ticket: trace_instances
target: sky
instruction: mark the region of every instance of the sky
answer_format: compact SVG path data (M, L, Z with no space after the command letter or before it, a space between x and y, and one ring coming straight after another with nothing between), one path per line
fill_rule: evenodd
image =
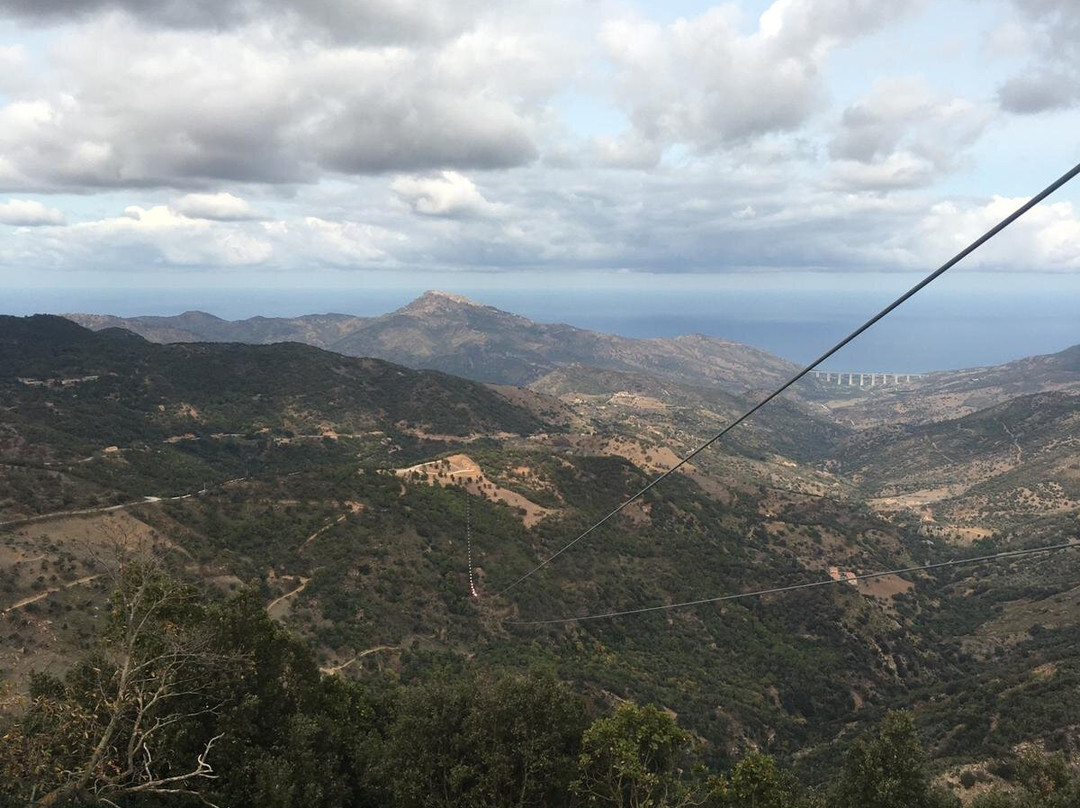
M447 289L551 319L641 313L657 300L703 316L727 299L730 318L797 323L802 301L840 300L871 308L933 268L1080 159L1080 4L1072 0L747 0L741 2L564 0L0 0L0 312L91 309L129 315L201 308L232 317L350 309L363 314L428 288ZM942 315L975 320L990 330L1011 299L1024 299L1014 318L1036 332L1043 301L1057 330L1037 344L1051 350L1080 339L1080 195L1079 180L966 262L940 300L957 302Z

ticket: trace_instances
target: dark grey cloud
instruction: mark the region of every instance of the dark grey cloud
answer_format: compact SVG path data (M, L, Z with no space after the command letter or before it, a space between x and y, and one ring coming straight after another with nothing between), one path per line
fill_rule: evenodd
M414 90L384 94L381 87L356 99L327 119L316 146L317 159L324 168L348 174L394 171L410 171L444 167L479 169L509 168L533 161L538 153L522 121L508 105L479 98L463 98L433 93L417 86Z
M843 159L869 162L888 155L894 150L903 134L894 121L863 103L856 103L843 111L839 131L829 146L829 155L835 159Z
M1021 75L1008 80L999 87L997 94L999 105L1006 111L1018 114L1032 114L1070 107L1080 99L1080 89L1077 85L1075 76L1071 77L1065 74L1041 73L1033 75Z
M274 22L295 27L298 33L315 34L331 40L370 43L406 43L440 39L456 35L473 25L478 14L494 5L480 0L0 0L0 16L45 24L66 22L104 12L121 11L151 26L182 29L222 30L253 23Z
M195 27L216 26L240 22L253 8L257 3L240 0L226 0L219 2L211 0L110 0L0 0L0 12L12 18L43 22L66 22L102 11L119 9L148 20L181 27Z

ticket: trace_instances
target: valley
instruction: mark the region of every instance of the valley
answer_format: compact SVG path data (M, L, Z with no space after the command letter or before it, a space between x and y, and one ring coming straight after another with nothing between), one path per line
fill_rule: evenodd
M24 689L35 669L60 675L105 624L117 561L147 551L213 598L254 592L271 618L310 647L323 674L363 682L417 682L438 666L485 671L548 669L595 705L629 700L663 706L703 743L703 759L722 764L753 748L769 751L811 778L827 779L844 745L892 708L912 709L939 771L984 761L1035 741L1070 750L1080 745L1080 662L1074 658L1080 553L1070 552L844 584L846 576L1075 540L1080 526L1080 349L975 371L928 374L901 385L846 389L811 378L511 591L511 584L709 437L796 368L754 349L705 338L637 341L544 325L443 293L431 293L397 312L361 324L337 315L232 324L187 314L177 318L0 318L0 671L12 689ZM571 618L833 578L836 586L601 621L576 622ZM565 617L567 622L535 627L524 623Z

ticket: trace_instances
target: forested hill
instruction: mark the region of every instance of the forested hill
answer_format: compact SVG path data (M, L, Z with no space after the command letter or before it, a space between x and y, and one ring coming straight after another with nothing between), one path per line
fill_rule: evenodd
M123 434L162 439L186 433L232 432L271 429L309 432L331 422L339 429L359 431L391 426L456 435L511 433L526 434L548 428L539 419L483 385L433 371L415 371L380 360L347 357L297 343L262 345L190 343L158 346L120 328L93 332L63 318L43 315L30 318L0 317L0 384L15 401L52 407L51 428L78 434L108 434L101 421L113 419ZM46 400L59 395L64 404Z

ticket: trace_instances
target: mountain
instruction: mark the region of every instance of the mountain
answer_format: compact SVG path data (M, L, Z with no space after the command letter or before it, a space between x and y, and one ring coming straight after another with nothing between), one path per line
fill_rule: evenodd
M144 540L211 593L254 582L271 613L318 648L323 667L365 677L369 667L390 666L406 679L434 664L551 665L595 699L634 698L665 703L712 743L714 757L741 740L781 733L786 748L831 739L857 702L900 692L893 656L914 659L937 671L941 654L898 636L898 617L852 586L809 592L784 601L736 603L632 621L529 627L523 621L674 601L825 575L829 564L865 568L897 563L923 551L888 523L843 501L763 488L734 469L715 476L704 466L670 481L509 595L503 589L650 478L653 463L672 456L659 434L655 459L629 451L650 425L593 418L586 433L568 433L540 413L562 415L566 406L536 390L506 395L470 381L299 345L153 344L122 330L88 331L64 319L44 317L0 319L0 520L0 670L20 682L36 664L60 667L98 623L107 597L108 556ZM470 598L470 571L481 597Z
M480 381L525 386L562 365L580 364L603 369L644 372L687 384L714 385L733 392L768 386L793 373L795 366L764 351L722 339L697 335L672 338L636 339L604 334L560 324L542 324L456 295L431 291L396 311L378 317L364 318L335 314L285 318L253 318L232 323L197 311L173 317L146 317L126 318L81 314L65 315L88 328L122 327L156 342L195 341L226 341L261 344L280 341L300 341L348 355L379 358L416 368L435 369Z
M328 347L364 323L366 319L343 314L310 315L296 318L271 318L258 316L239 321L228 321L200 311L188 311L176 316L143 316L124 318L111 315L87 314L69 314L64 316L85 327L95 330L110 328L123 328L158 343L193 342L236 342L254 344L266 344L280 342L300 342L324 348Z
M0 414L0 456L9 461L62 464L86 460L84 470L100 469L83 482L116 484L145 494L178 493L202 481L249 472L268 462L267 453L276 454L274 462L299 463L325 440L335 447L328 455L352 458L393 446L422 445L427 436L523 435L558 428L520 407L487 386L434 371L416 371L379 360L347 357L296 343L265 345L190 343L157 345L119 328L93 332L63 318L41 315L30 318L0 317L0 391L6 406ZM102 454L110 447L117 449L112 458Z
M1043 539L1046 544L1076 535L1076 515L1080 510L1080 393L1046 392L1024 396L953 419L921 424L894 424L863 430L848 437L833 452L825 468L853 482L876 510L911 520L924 535L965 543L996 536L1023 535L1027 540Z
M490 387L443 374L339 355L301 344L153 344L123 329L89 331L59 317L0 318L0 675L21 687L35 668L64 672L101 626L109 604L111 560L148 545L210 599L247 587L273 617L310 644L326 674L354 677L377 687L385 676L411 682L436 669L547 668L599 705L629 699L662 705L702 739L709 759L723 763L737 749L761 746L806 766L835 755L836 743L889 707L913 707L942 761L982 759L1034 739L1074 744L1079 706L1075 583L1080 553L1063 553L849 582L847 573L887 570L1030 546L1075 531L1074 511L1027 519L1025 496L1000 501L1014 519L980 535L978 548L876 502L887 486L946 480L958 472L926 454L927 439L972 469L985 451L991 463L1008 460L1018 484L1032 459L1038 474L1062 473L1076 429L1074 396L1043 392L960 420L860 432L789 401L707 451L580 541L569 543L740 407L732 393L641 372L574 365L552 369L529 389ZM591 622L559 619L727 596L825 580L839 583ZM428 299L454 320L467 303ZM1001 423L1011 430L1025 455L1018 463ZM415 311L405 323L443 315Z

